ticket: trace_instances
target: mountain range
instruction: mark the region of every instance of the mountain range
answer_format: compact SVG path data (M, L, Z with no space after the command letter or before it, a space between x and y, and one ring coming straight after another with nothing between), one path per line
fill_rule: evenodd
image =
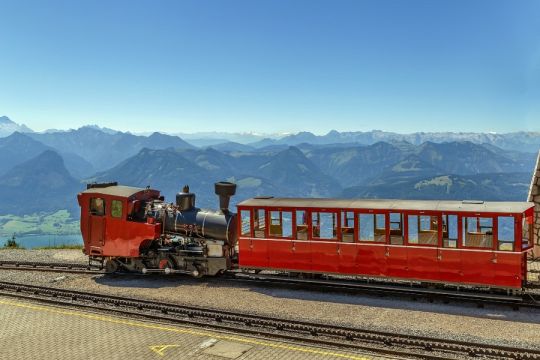
M273 145L298 145L304 143L308 143L316 145L337 144L359 144L368 145L383 141L386 142L406 142L414 145L418 145L428 142L438 143L451 142L459 142L466 141L475 143L492 145L507 150L512 150L519 149L526 152L537 152L540 147L540 132L532 132L494 133L454 132L419 132L408 134L402 134L377 130L363 132L359 131L353 132L340 132L333 130L324 135L316 135L310 132L301 132L276 139L268 138L248 144L256 148L267 147Z
M77 216L76 193L85 187L85 182L118 181L123 184L143 187L148 185L161 191L170 200L187 183L196 194L198 206L215 208L217 199L213 192L213 182L221 180L235 181L239 186L233 203L249 197L265 195L300 197L363 197L368 198L525 200L530 179L539 146L534 144L540 137L538 133L513 133L502 137L495 134L478 134L474 137L469 133L419 133L415 136L373 131L368 133L344 133L332 132L323 136L303 133L246 144L228 139L217 144L198 147L178 136L156 133L144 136L86 125L78 129L37 133L21 128L0 139L0 214L26 214L66 209ZM453 135L457 141L441 141ZM520 141L522 146L511 147Z

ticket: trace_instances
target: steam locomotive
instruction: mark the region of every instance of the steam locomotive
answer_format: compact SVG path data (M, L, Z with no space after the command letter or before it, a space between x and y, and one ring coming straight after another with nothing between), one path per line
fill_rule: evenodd
M533 222L534 204L529 202L506 202L366 199L322 199L258 197L242 201L237 206L237 214L229 210L229 201L236 191L236 184L218 181L215 185L215 193L219 196L220 210L204 210L195 206L195 196L187 186L177 194L175 203L167 203L156 189L122 186L115 183L91 184L77 196L81 210L81 230L84 241L84 251L92 262L99 262L109 272L122 271L175 273L184 273L195 277L214 276L229 270L268 270L307 275L333 274L434 284L496 288L517 291L527 286L527 255L533 250Z
M114 272L118 270L143 272L163 272L167 274L177 272L189 274L195 277L218 274L232 267L232 263L236 258L237 229L236 214L228 209L231 196L235 195L236 185L228 182L217 182L215 186L215 193L219 196L220 210L204 210L195 206L195 194L191 193L187 185L176 196L176 203L166 203L157 190L121 186L116 183L96 184L87 184L87 190L78 194L78 201L81 208L81 230L85 244L84 251L92 261L102 262L107 272Z

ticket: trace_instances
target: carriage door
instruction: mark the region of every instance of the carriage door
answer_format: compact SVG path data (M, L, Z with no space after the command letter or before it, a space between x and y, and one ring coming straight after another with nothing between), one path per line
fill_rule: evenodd
M90 242L90 248L100 248L104 245L105 241L105 200L102 198L96 198L98 197L90 199L89 223L88 230L89 231L88 238Z

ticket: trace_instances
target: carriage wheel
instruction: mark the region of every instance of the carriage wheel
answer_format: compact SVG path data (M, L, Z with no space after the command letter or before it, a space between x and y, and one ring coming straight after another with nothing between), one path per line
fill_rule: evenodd
M107 274L111 274L116 272L118 269L118 265L116 261L112 259L107 259L105 263L105 271Z

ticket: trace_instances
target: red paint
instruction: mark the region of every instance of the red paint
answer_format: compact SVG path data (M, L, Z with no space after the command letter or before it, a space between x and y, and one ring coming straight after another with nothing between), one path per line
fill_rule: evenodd
M140 256L140 252L141 244L159 238L161 231L161 223L152 224L128 220L128 212L133 209L134 201L145 201L151 199L157 199L159 196L159 192L154 190L142 190L128 197L123 197L104 194L83 192L78 195L78 201L81 208L81 218L80 223L84 244L84 252L88 255L120 257L136 257ZM104 199L105 203L105 212L103 216L90 214L90 199L97 197ZM111 208L112 200L116 200L122 202L122 215L118 218L112 217Z
M385 247L386 267L386 271L384 275L391 277L398 277L398 278L411 276L409 274L410 265L408 263L408 251L409 249L405 246L395 246L387 245Z
M334 209L312 208L307 211L308 238L303 240L291 239L272 239L267 232L264 239L256 239L240 236L240 268L260 268L267 269L382 277L429 282L461 283L519 289L526 275L526 256L529 249L521 249L521 218L533 212L530 208L524 214L494 213L478 213L454 212L449 215L457 215L457 238L454 247L443 248L442 212L432 211L401 211L397 209L380 210L356 209ZM436 216L438 220L435 244L412 244L408 242L408 221L403 222L404 245L392 245L389 241L389 228L388 213L402 212L405 218L409 215L427 215ZM313 238L311 219L311 212L343 211L354 212L355 219L354 242L340 242L340 216L338 220L336 232L337 240ZM493 217L493 248L466 247L463 243L463 216ZM387 213L386 242L360 241L357 218L360 213ZM497 216L512 216L516 219L514 232L515 240L514 251L497 251ZM257 253L246 247L249 242L259 244ZM280 208L284 211L295 211L295 208ZM250 206L241 206L242 210L249 210Z

